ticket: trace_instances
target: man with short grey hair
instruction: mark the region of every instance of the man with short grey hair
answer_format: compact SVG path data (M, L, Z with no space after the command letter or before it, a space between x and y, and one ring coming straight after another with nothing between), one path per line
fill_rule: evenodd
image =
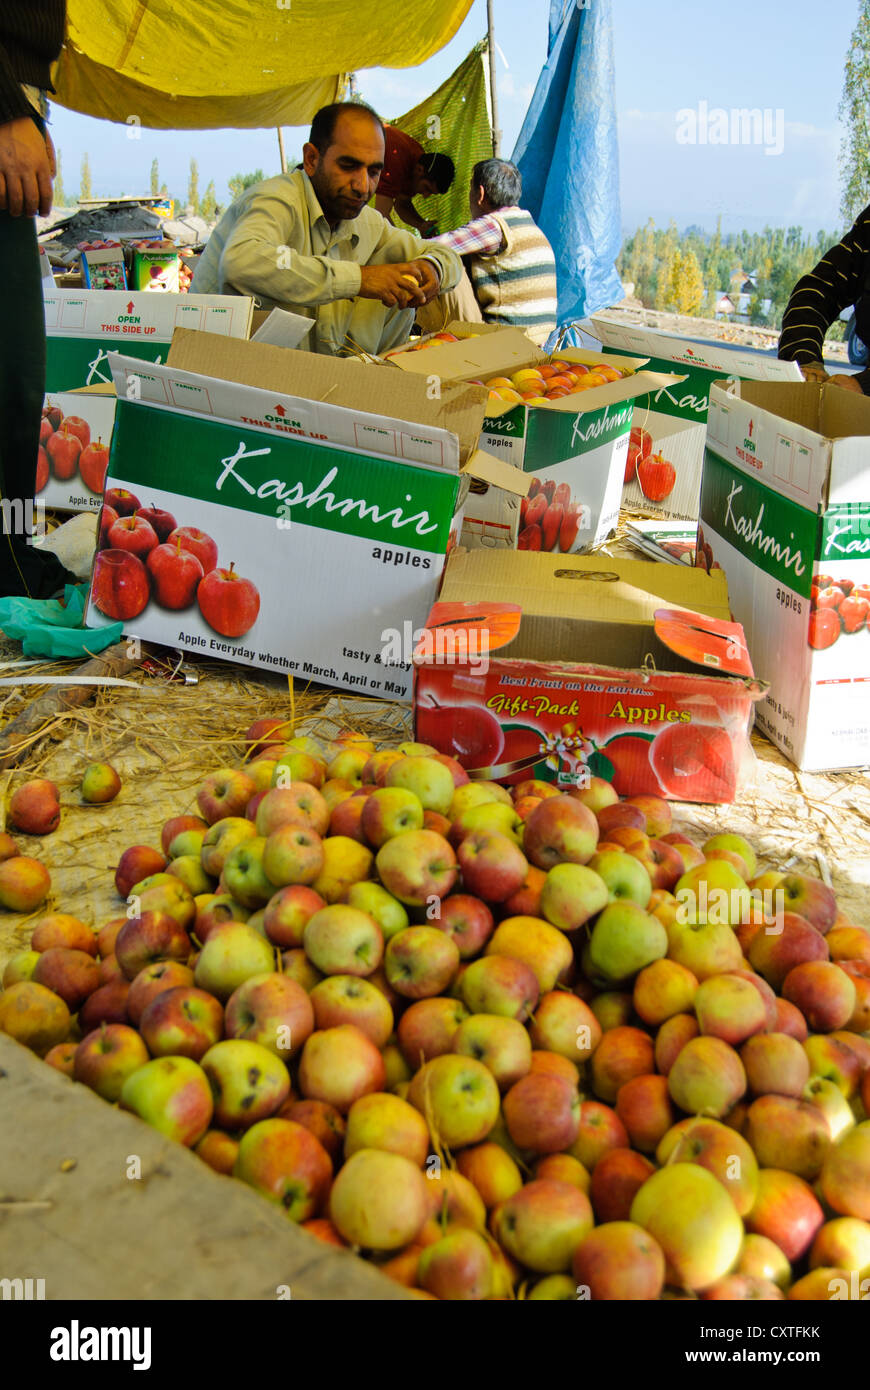
M464 226L435 238L434 243L448 247L464 259L467 272L458 287L418 311L417 321L424 332L438 331L452 320L494 323L519 327L541 346L557 325L557 291L555 258L552 247L529 213L518 205L522 192L522 177L514 163L493 158L475 164L471 177L469 203L472 220Z

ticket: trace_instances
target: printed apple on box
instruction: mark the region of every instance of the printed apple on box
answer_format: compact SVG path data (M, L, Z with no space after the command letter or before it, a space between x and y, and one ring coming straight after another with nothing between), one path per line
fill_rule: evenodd
M732 802L752 763L748 732L753 705L766 688L754 679L742 629L731 621L725 577L684 570L673 565L588 557L460 550L450 556L441 590L415 654L415 735L460 761L471 776L515 783L536 778L566 786L583 785L593 776L609 780L620 795L645 794L692 802Z
M712 387L696 563L725 571L735 616L743 625L761 677L770 680L770 693L755 713L758 726L800 769L812 771L862 766L870 762L870 473L870 400L833 385L741 382L736 387L721 382Z
M393 419L319 401L327 384L340 402L345 381L376 407L379 391L362 365L312 360L312 355L255 343L224 343L193 332L172 345L182 361L225 373L225 378L111 355L119 400L87 618L91 626L121 619L127 631L141 638L352 690L407 699L412 684L410 647L394 664L382 658L388 633L421 626L434 599L447 552L456 542L467 483L459 460L472 452L482 416L482 392L450 391L443 402L429 403L420 384L388 382L380 398L405 407L405 419ZM310 378L315 399L293 398L268 389L268 377L287 381L287 374ZM466 420L462 440L442 425ZM252 387L233 378L233 372L267 383ZM392 440L392 457L375 451ZM329 434L358 442L335 444ZM492 470L515 476L494 460Z
M70 512L99 510L116 404L107 358L108 351L121 345L130 353L156 363L164 358L177 325L244 338L249 332L253 300L236 296L159 295L121 291L60 289L47 280L44 285L46 329L46 389L37 468L36 493L41 504Z
M726 377L733 380L802 381L798 364L718 344L687 342L685 338L632 325L618 324L593 314L590 323L608 359L619 352L621 361L632 361L625 354L637 354L637 364L655 372L680 371L686 375L677 386L664 385L637 399L622 482L622 502L676 519L697 520L710 389L714 381Z

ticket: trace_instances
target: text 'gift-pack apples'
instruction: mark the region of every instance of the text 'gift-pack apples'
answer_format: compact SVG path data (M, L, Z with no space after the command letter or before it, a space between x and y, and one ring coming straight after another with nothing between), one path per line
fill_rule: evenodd
M725 577L640 561L508 552L490 553L457 551L449 558L442 590L415 651L415 736L458 760L470 775L515 783L534 779L581 786L594 776L610 782L619 795L644 794L695 802L731 803L752 759L747 736L754 703L767 688L755 680L741 627L730 620Z
M836 769L870 763L870 631L867 626L870 595L870 402L866 397L834 385L742 382L728 388L722 381L712 388L697 551L698 563L725 571L735 617L741 622L771 689L755 715L759 726L787 757L804 770Z

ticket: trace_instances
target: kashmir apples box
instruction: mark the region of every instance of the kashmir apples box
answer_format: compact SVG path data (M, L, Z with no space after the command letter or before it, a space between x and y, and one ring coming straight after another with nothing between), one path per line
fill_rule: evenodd
M245 339L250 331L253 301L247 297L60 289L46 281L44 287L46 334L46 390L37 469L37 494L46 506L73 512L100 509L101 483L108 460L115 400L107 359L108 351L120 349L154 363L164 359L177 326ZM104 388L83 393L82 388Z
M615 354L637 354L637 365L644 361L653 372L681 370L685 374L677 388L663 385L636 400L633 426L623 479L622 501L677 520L697 521L710 389L714 381L724 376L733 380L802 381L799 365L759 353L716 345L691 342L680 336L618 323L593 315L590 322L608 360L631 361Z
M742 382L736 388L721 381L712 387L697 550L707 567L718 566L726 573L735 616L743 623L751 650L770 682L770 692L755 714L759 728L801 769L815 772L870 764L870 399L828 383L777 384Z
M529 506L512 516L501 496L475 500L473 513L467 513L467 525L476 520L484 528L516 526L518 534L510 540L521 548L564 553L582 553L601 545L617 524L635 400L651 392L671 388L681 377L647 372L636 358L609 357L609 363L630 375L606 384L537 405L489 402L480 446L532 476ZM405 371L446 382L477 379L485 381L553 360L591 365L602 361L602 355L582 349L567 349L547 357L520 329L506 328L455 343L443 342L421 353L411 348L391 355L391 362ZM541 512L531 504L539 493L546 504Z
M731 620L726 576L637 560L457 550L449 558L441 590L415 654L415 737L458 759L471 775L514 783L533 778L581 786L593 775L610 781L620 795L645 793L688 802L731 802L752 763L748 734L754 702L766 688L754 678L742 628Z
M428 400L423 384L410 379L378 383L365 366L252 342L234 342L202 333L181 333L174 341L167 366L111 355L118 402L98 551L92 576L87 621L94 626L121 619L127 632L151 641L380 697L409 698L412 690L411 639L402 647L405 632L421 629L436 596L447 553L458 535L467 482L474 475L522 487L514 469L474 451L486 394L476 387L447 388L439 401ZM131 517L141 503L149 508L146 519Z

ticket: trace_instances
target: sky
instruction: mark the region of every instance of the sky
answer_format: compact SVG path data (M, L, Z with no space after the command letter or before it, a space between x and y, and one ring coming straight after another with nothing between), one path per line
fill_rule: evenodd
M724 8L704 0L588 0L611 5L619 137L621 220L626 235L651 217L662 227L673 219L680 229L693 224L712 231L720 214L724 232L796 225L810 231L840 231L838 153L842 132L837 119L845 58L858 14L858 0L731 0ZM128 128L53 107L52 130L61 154L66 193L77 193L82 155L88 151L94 195L148 193L153 158L171 194L186 198L190 158L198 159L200 194L213 178L219 203L228 201L227 179L261 167L267 177L279 170L277 137L274 131L138 131L134 140ZM546 57L549 0L494 0L501 153L510 157ZM358 74L360 94L389 120L416 106L424 92L435 90L486 32L486 0L476 0L453 40L418 69L367 70ZM307 131L285 128L287 159L298 159ZM759 129L742 131L731 111L759 110Z

